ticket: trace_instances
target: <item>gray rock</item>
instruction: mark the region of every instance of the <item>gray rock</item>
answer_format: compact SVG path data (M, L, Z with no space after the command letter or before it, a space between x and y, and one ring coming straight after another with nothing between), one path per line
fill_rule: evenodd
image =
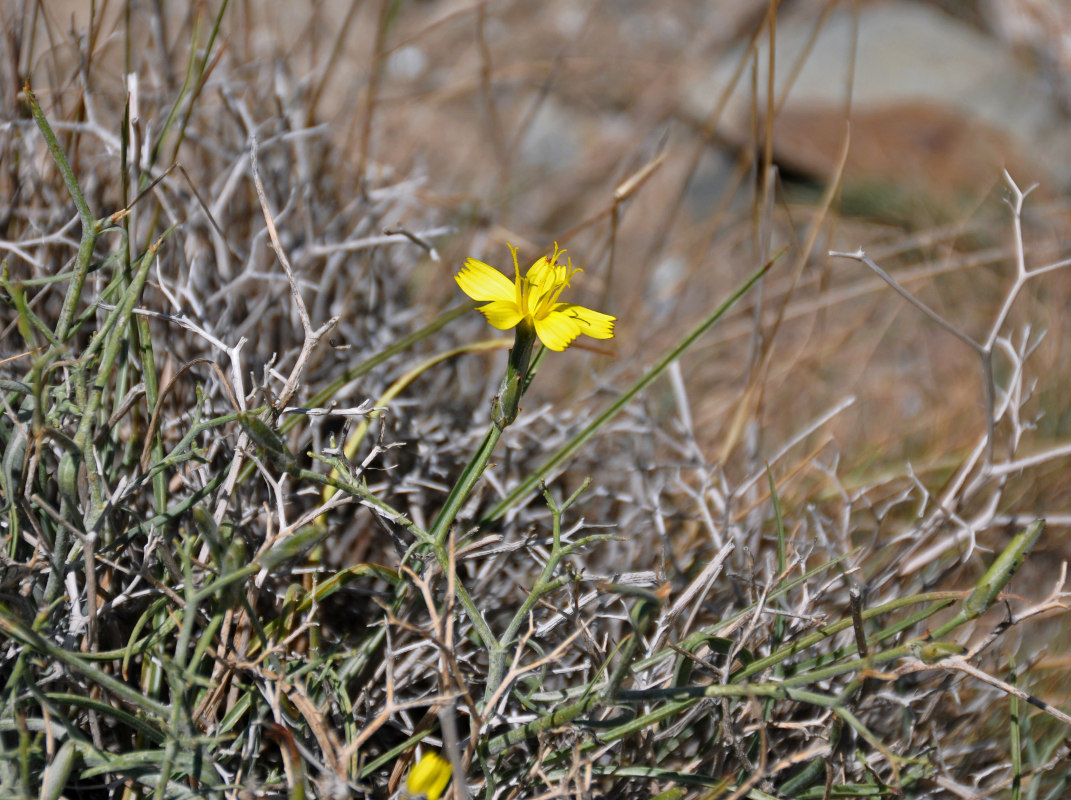
M983 125L1002 135L1054 184L1051 189L1071 186L1071 137L1065 136L1068 120L1062 116L1051 86L1039 71L1020 61L1000 42L929 6L908 2L865 4L859 11L852 105L854 113L921 104L961 115L965 125ZM845 107L856 19L852 9L842 9L828 17L791 88L784 111L808 111L815 108L838 109ZM817 19L814 14L778 19L775 59L775 96L783 94L812 36ZM710 74L689 89L685 103L689 116L704 121L714 109L745 51L739 46L727 54ZM745 70L719 123L719 133L744 142L750 113L749 73ZM759 86L765 90L769 40L764 36L759 46Z
M578 128L577 122L567 109L551 97L546 99L541 105L524 134L519 150L520 157L526 166L554 169L569 163L580 156L583 144L582 135Z

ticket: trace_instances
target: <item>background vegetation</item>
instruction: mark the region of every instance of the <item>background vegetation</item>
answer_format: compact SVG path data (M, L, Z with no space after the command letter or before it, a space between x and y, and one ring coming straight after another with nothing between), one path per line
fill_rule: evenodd
M892 797L1065 797L1068 791L1066 535L1068 516L1068 209L1051 185L1034 192L1001 172L971 206L911 219L856 214L840 193L845 161L817 190L798 194L780 176L758 108L751 139L733 144L681 112L678 88L731 44L776 36L774 4L658 4L656 9L561 3L534 17L527 3L229 3L9 3L4 9L0 248L0 442L0 788L17 797L390 797L420 752L440 750L454 765L453 797L765 798ZM518 417L480 462L511 338L487 327L451 279L467 255L507 268L509 241L529 264L558 240L581 268L576 299L619 317L616 339L540 355ZM683 52L674 37L711 29Z

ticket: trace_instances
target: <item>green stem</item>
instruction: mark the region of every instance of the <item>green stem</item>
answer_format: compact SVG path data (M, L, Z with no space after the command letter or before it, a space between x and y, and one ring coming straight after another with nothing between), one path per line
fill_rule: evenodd
M931 639L939 639L960 625L981 616L995 601L1005 586L1022 565L1044 530L1045 524L1044 519L1037 519L1026 528L1015 535L1006 547L994 561L973 590L964 601L958 614L936 630L931 635Z
M538 468L522 481L481 520L481 527L485 527L501 518L513 505L530 492L548 474L570 458L596 433L631 402L633 398L651 384L678 358L721 319L731 308L772 266L772 260L753 273L716 309L674 347L670 350L603 412Z
M519 402L526 388L532 349L536 337L532 324L525 319L516 326L515 345L510 351L506 372L503 378L498 395L492 403L492 419L496 427L502 430L514 421L519 410Z
M461 507L484 472L490 457L504 429L515 420L525 385L535 334L530 323L523 321L516 327L515 344L511 350L499 392L492 404L492 424L479 447L449 493L443 507L429 530L429 534L438 545L445 543L448 533Z
M589 477L564 503L558 504L544 485L543 493L552 515L552 548L545 565L528 595L517 611L501 637L488 646L489 654L489 666L484 699L485 703L492 697L501 684L506 670L507 650L518 634L530 612L544 595L561 587L563 580L554 577L562 558L567 554L568 549L561 546L561 525L563 512L587 489L591 482Z
M82 226L80 243L76 260L74 273L63 303L55 332L56 340L64 341L70 331L76 306L80 297L100 228L98 222L92 214L70 165L39 105L36 97L27 81L23 89L33 117L69 191L75 204Z
M514 346L511 350L499 393L492 403L492 423L477 450L450 491L443 506L427 533L434 556L445 574L450 570L450 558L445 545L450 531L462 505L469 496L485 470L502 432L517 416L520 401L526 387L532 348L536 337L533 325L523 320L516 329ZM460 580L455 577L456 594L485 647L494 648L498 644L495 636Z
M462 505L473 489L485 470L490 457L502 433L502 429L496 424L491 424L480 445L453 486L443 506L429 530L429 535L435 543L443 545Z
M169 718L169 707L154 700L123 681L94 666L80 655L65 649L26 625L4 605L0 605L0 633L23 646L24 652L31 651L64 665L84 676L91 682L137 709L144 715L161 721Z

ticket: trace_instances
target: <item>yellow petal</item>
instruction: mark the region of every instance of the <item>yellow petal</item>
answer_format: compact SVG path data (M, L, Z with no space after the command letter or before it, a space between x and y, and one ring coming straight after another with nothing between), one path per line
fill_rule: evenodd
M407 795L411 797L425 797L429 800L438 800L450 780L452 770L450 762L437 753L428 751L412 769L406 781L405 787Z
M534 287L542 286L545 283L553 281L555 273L555 269L547 257L543 256L536 261L529 269L525 277Z
M501 330L506 330L516 326L524 317L511 297L510 301L495 301L478 308L485 316L492 326Z
M556 351L563 351L581 332L581 327L575 318L555 310L551 310L542 318L535 319L535 329L540 340L550 349Z
M485 263L469 257L455 278L460 288L472 299L482 301L490 301L515 302L516 292L514 283L496 269Z
M549 306L556 301L563 288L568 285L569 277L568 269L562 265L550 264L541 264L547 260L542 258L529 272L526 279L531 287L529 292L528 303L529 310L536 315L544 313Z
M551 313L562 313L575 319L579 324L582 333L593 338L602 339L613 338L615 317L581 306L573 304L559 303L554 306Z

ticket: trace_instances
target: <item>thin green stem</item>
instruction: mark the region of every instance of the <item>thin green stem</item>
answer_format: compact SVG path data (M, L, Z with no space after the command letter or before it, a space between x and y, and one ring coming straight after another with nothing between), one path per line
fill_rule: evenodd
M554 578L562 558L568 553L561 545L561 522L564 511L574 503L591 482L589 477L564 503L558 504L548 489L543 485L543 493L552 515L552 532L553 540L551 550L543 569L502 635L488 645L489 662L484 701L488 701L498 689L505 675L508 649L517 636L528 615L542 597L560 587L564 582Z
M986 571L975 588L964 601L958 614L932 633L932 638L938 639L965 622L979 617L993 604L1004 587L1021 566L1044 530L1046 522L1042 519L1037 519L1026 528L1015 535L1006 547Z
M492 423L476 451L452 488L428 532L433 541L440 544L444 543L461 507L481 477L502 433L502 428Z
M66 340L71 329L76 307L80 298L100 228L99 223L93 215L76 179L75 175L38 102L27 80L23 89L33 117L41 133L74 202L81 222L81 237L75 264L75 269L65 297L55 331L55 338L62 342Z
M523 497L527 496L548 474L572 457L596 433L627 406L638 394L649 386L677 359L716 324L766 273L772 265L772 260L753 273L714 311L657 362L613 403L582 430L519 484L489 512L481 519L481 527L485 527L498 520Z
M526 381L535 334L531 325L523 322L516 327L515 343L510 352L499 393L492 403L492 423L479 447L452 488L443 506L429 530L429 534L436 543L443 544L459 510L485 471L491 455L503 431L516 417Z
M0 632L36 652L65 665L88 678L92 682L146 714L161 720L168 718L169 707L148 697L134 687L87 663L81 656L71 652L56 644L25 625L4 606L0 604Z

